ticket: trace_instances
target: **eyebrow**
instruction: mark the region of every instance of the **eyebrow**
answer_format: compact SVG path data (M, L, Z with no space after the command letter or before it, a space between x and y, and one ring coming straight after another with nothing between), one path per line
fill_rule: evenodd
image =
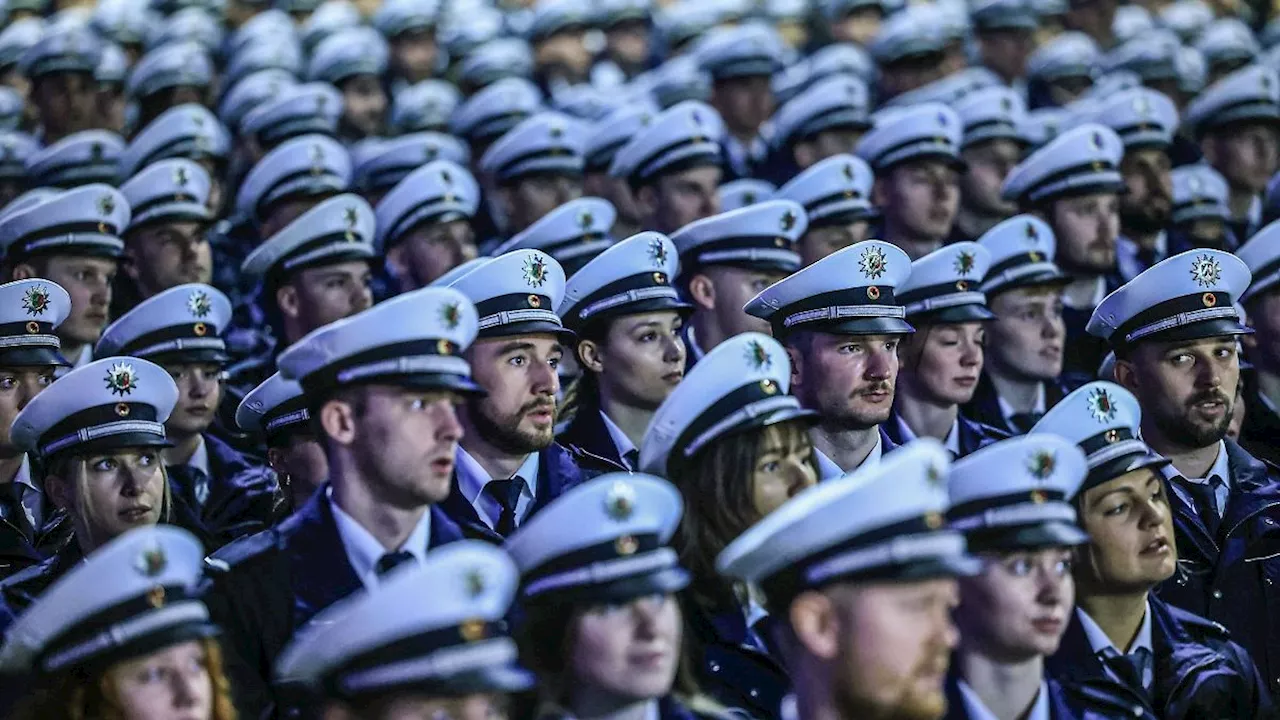
M1114 489L1107 492L1097 498L1089 504L1090 509L1096 508L1099 505L1112 494L1121 493L1131 496L1138 494L1133 490L1135 489L1126 486Z

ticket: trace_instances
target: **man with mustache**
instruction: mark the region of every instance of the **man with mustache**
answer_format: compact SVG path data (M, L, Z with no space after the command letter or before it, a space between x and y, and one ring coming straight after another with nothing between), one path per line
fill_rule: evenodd
M800 720L886 718L898 720L939 720L948 709L943 687L950 655L960 637L950 617L959 599L956 577L975 575L982 565L965 551L965 538L944 521L951 504L947 494L948 454L938 442L923 438L889 455L882 464L803 491L737 538L717 557L716 568L725 576L761 588L765 608L776 621L773 636L793 679L797 716Z
M911 272L911 263L905 252L888 243L872 240L850 246L827 257L764 290L744 306L747 313L768 321L775 337L785 346L792 364L791 391L805 407L818 413L821 419L811 432L821 479L826 481L863 466L877 464L883 455L896 447L879 425L890 420L899 365L898 348L901 336L914 332L894 294Z
M1252 276L1246 263L1231 254L1214 250L1193 250L1170 258L1149 269L1108 297L1095 311L1087 329L1107 342L1116 353L1115 380L1138 398L1142 408L1142 440L1172 463L1162 471L1170 491L1179 556L1178 572L1161 586L1160 596L1172 604L1223 624L1251 655L1272 692L1280 688L1280 621L1274 613L1280 598L1274 579L1280 576L1280 560L1267 542L1280 519L1280 490L1275 471L1226 438L1239 379L1239 336L1250 333L1232 305L1248 289Z
M1117 240L1117 257L1120 274L1126 281L1170 255L1167 230L1170 221L1173 192L1171 149L1178 127L1178 111L1172 100L1158 91L1139 87L1112 94L1096 108L1092 118L1116 131L1124 147L1124 154L1119 167L1127 191L1120 196L1120 236Z
M470 299L479 313L480 337L466 354L476 382L486 394L469 398L458 414L465 433L457 449L452 491L442 506L467 536L499 544L534 513L584 479L573 454L554 441L560 383L557 370L573 338L555 311L564 297L566 279L563 269L548 254L527 248L502 255L457 278L449 285Z
M260 717L273 708L280 717L294 717L299 698L270 685L273 664L293 634L324 609L360 589L376 590L391 571L406 565L423 566L430 551L462 538L462 532L438 506L449 494L455 454L462 431L455 409L465 396L482 392L472 379L464 354L478 332L476 310L460 293L444 288L428 288L384 302L351 318L318 329L280 355L281 376L301 384L311 422L329 466L328 479L297 512L273 528L223 548L207 560L208 576L203 592L211 616L222 629L226 666L243 716Z
M1105 344L1084 331L1091 313L1109 292L1120 284L1116 263L1116 241L1119 231L1119 194L1126 186L1120 167L1124 153L1123 141L1109 127L1089 122L1067 131L1029 156L1010 173L1003 187L1004 198L1016 202L1023 211L1040 216L1051 228L1057 244L1056 263L1070 278L1063 291L1063 315L1070 352L1064 358L1064 371L1092 380L1107 351Z

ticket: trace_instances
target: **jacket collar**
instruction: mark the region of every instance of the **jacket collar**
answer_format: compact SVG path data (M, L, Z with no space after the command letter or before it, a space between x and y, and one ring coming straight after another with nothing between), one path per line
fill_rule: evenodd
M597 403L592 402L581 405L573 419L561 434L556 438L556 442L568 449L598 458L618 466L618 471L626 471L626 467L622 460L617 446L604 423L602 415Z
M363 587L348 560L327 498L328 482L312 496L308 502L281 526L280 532L290 537L288 545L289 562L294 601L294 628L301 627L320 611Z

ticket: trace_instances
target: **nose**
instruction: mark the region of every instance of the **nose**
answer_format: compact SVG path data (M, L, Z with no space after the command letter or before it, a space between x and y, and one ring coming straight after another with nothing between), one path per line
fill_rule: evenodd
M1143 512L1141 518L1141 526L1145 529L1156 527L1164 524L1168 516L1169 510L1167 504L1162 502L1155 502L1149 497L1143 504ZM1165 492L1167 497L1169 490L1166 482Z
M678 333L670 334L664 341L663 354L664 361L668 363L679 364L683 364L685 357L686 350L683 340Z
M1208 388L1212 388L1220 386L1222 382L1220 367L1217 363L1211 362L1198 362L1197 367L1196 382L1198 387Z
M436 434L439 439L446 442L458 442L462 438L463 429L457 415L455 405L447 400L443 400L437 403L436 420Z
M962 346L962 353L960 359L962 367L968 367L981 366L983 359L983 348L981 344L975 340L966 340Z
M865 378L873 380L883 380L889 378L891 371L891 356L894 354L885 348L880 348L871 351L868 358L865 371Z
M789 498L817 483L817 475L815 469L807 456L793 460L790 470Z
M196 688L197 678L188 672L173 672L171 678L171 684L173 704L174 708L182 708L191 707L196 704L198 692Z
M1050 561L1047 565L1043 563L1037 570L1038 588L1037 599L1040 604L1054 606L1058 604L1062 597L1065 578L1057 573L1052 566L1057 561Z
M532 384L531 389L535 395L555 395L559 390L559 375L549 362L535 362L530 371Z
M370 287L362 283L356 289L352 304L357 311L361 311L372 306L372 291Z

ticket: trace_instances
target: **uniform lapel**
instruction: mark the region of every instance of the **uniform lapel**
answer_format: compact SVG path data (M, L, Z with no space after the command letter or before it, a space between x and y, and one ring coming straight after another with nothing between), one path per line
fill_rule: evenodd
M505 539L482 520L474 508L462 493L458 483L457 471L455 469L450 492L447 498L438 506L459 529L465 537L482 540L496 544L501 544Z
M362 584L351 567L334 519L327 494L323 489L313 495L308 502L291 520L295 525L289 544L290 565L294 600L294 628L301 627L317 613L342 598L361 588Z

